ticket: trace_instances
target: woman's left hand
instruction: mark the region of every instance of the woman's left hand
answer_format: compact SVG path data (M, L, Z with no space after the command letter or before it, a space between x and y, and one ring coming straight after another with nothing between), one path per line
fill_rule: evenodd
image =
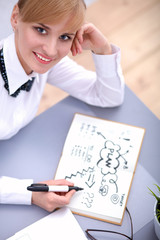
M94 52L96 54L104 55L111 54L112 52L111 47L107 39L94 25L90 23L86 23L78 30L74 39L71 49L72 55L75 56L78 54L82 53L83 50L90 50Z

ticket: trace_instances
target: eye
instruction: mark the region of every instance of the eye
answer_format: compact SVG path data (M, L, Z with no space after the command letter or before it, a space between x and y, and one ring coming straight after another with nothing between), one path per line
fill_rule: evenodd
M63 34L65 35L61 35L60 38L60 39L64 41L71 40L71 37L70 36Z
M36 30L41 34L45 35L47 32L44 28L39 27L35 27Z

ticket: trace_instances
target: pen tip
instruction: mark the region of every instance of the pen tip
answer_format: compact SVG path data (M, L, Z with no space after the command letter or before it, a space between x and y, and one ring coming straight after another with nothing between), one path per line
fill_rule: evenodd
M80 191L85 189L84 188L78 187L76 187L76 191Z
M69 187L69 190L73 190L78 191L84 190L84 188L78 187L76 186L72 186L74 187Z

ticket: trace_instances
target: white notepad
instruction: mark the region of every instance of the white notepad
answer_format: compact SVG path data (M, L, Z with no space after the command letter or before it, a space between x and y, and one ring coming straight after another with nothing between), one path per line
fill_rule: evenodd
M84 188L84 190L76 193L72 198L68 206L72 212L85 216L113 223L121 225L123 218L130 190L143 140L145 129L140 127L130 125L123 123L116 122L76 113L74 117L65 141L60 161L56 172L55 179L64 179L71 181L76 186Z
M81 228L74 216L71 212L67 207L64 207L52 213L38 221L18 232L12 237L7 240L45 240L54 240L52 239L61 240L67 239L72 240L79 239L83 240L87 240L84 233Z

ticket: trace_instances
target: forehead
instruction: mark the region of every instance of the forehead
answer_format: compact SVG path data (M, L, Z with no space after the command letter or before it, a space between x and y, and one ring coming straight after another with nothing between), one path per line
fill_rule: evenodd
M47 29L50 31L55 31L59 33L74 33L79 29L77 28L73 25L71 21L72 21L71 17L66 18L68 19L61 19L61 21L51 23L47 23L39 22L38 24Z
M70 15L66 17L55 21L54 20L52 21L43 21L43 19L41 23L41 21L37 22L42 25L48 26L50 29L54 29L61 32L66 32L66 33L70 32L74 33L75 31L76 33L79 28L80 28L83 23L83 21L77 23L75 20L75 17L72 15Z
M70 31L75 32L81 27L84 22L84 19L83 18L79 19L78 20L74 14L69 14L68 16L58 19L53 19L50 21L43 21L42 19L42 23L43 23L47 25L49 25L53 27L58 26L56 27L63 28L65 30L66 30Z

